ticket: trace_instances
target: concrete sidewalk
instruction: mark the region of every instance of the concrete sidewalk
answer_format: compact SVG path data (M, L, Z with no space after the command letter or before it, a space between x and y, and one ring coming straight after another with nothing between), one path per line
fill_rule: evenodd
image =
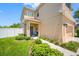
M41 38L42 43L46 43L52 48L56 49L60 51L65 55L63 56L76 56L76 53L66 49L54 44L42 39Z

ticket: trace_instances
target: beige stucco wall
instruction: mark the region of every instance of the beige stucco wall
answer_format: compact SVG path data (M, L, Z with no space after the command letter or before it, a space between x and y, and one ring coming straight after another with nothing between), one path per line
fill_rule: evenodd
M38 11L35 12L38 12L39 10L39 18L41 23L40 26L40 36L51 38L53 39L53 38L57 39L61 39L62 37L62 19L61 21L62 17L59 13L59 12L62 8L62 4L58 3L51 3L53 4L49 3L47 3L42 6L41 7Z
M39 32L39 36L46 37L53 39L57 39L62 42L69 41L69 39L67 38L75 36L74 35L74 27L75 23L72 21L70 20L74 20L73 19L71 15L71 11L67 8L66 8L65 4L59 3L46 3L42 5L41 5L39 9L35 11L34 12L33 10L34 14L35 19L40 20L38 21L40 21L40 24L38 26ZM65 23L66 23L73 28L71 29L73 34L70 36L70 34L66 33L66 28L62 25ZM27 13L28 9L24 9L23 12L24 15L26 15L26 11ZM26 27L27 30L26 31L29 36L30 34L29 33L30 31L31 30ZM38 19L37 18L37 16L36 16L39 11L39 15ZM29 10L29 11L33 11L32 10ZM27 26L30 27L30 25ZM28 24L27 21L26 23Z
M66 7L66 5L64 4L62 4L62 11L63 9L62 13L62 41L65 42L71 41L71 37L74 37L74 33L75 25L75 21L72 15L72 11L68 9L70 8ZM66 28L63 24L66 23L67 25L67 26Z

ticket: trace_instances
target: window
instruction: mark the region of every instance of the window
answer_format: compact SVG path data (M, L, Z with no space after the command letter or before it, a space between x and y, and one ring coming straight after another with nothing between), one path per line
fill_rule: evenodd
M39 13L37 13L37 17L39 17Z
M33 13L31 11L27 11L27 16L33 16Z

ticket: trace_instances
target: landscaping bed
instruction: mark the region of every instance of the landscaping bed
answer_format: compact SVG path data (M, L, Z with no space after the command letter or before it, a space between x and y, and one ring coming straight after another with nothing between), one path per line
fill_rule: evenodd
M45 37L41 37L39 38L45 40L49 41L49 42L62 47L71 51L76 52L77 52L77 50L79 47L79 43L74 41L72 41L65 43L61 43L59 42L55 39L50 39Z
M32 55L35 56L62 56L65 55L56 49L54 49L50 48L47 44L35 44L34 46L33 44L32 51Z
M28 55L35 56L63 56L63 53L62 53L56 49L51 49L47 44L43 44L40 40L41 39L33 40L29 37L21 36L23 37L19 36L15 36L17 37L10 37L4 38L0 38L0 56L30 56ZM30 54L28 53L31 52Z
M71 42L61 44L62 47L65 48L74 52L77 52L77 50L79 47L79 43L78 42L70 41Z

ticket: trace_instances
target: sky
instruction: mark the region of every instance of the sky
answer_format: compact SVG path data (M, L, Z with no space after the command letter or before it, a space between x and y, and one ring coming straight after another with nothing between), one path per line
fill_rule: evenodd
M79 9L79 3L73 3L72 6L73 12L72 10L72 15L74 15L74 12Z
M0 26L3 26L7 25L5 26L11 25L15 23L20 23L21 22L20 19L22 11L23 6L27 6L26 7L35 9L39 4L35 3L23 3L25 4L21 3L0 3ZM73 3L72 6L73 10L72 15L74 15L74 13L78 8L79 10L79 3Z

